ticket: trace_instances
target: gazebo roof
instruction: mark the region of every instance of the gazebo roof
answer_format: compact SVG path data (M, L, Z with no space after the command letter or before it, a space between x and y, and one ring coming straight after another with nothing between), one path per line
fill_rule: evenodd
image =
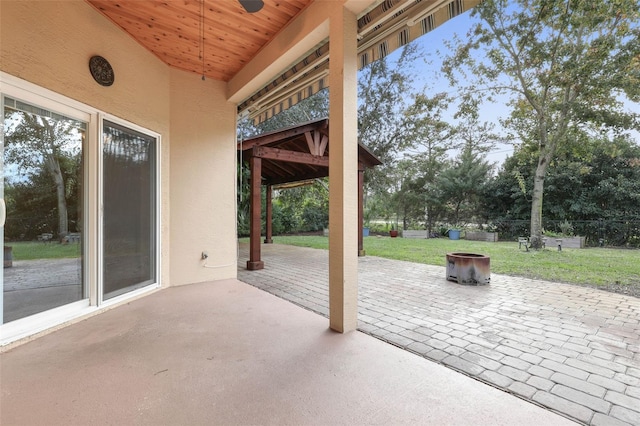
M329 120L325 119L313 121L252 137L238 143L237 149L241 152L243 159L248 159L252 156L262 157L262 184L272 185L296 182L329 176L329 152L330 148L329 133ZM358 143L358 166L360 170L382 164L363 144Z

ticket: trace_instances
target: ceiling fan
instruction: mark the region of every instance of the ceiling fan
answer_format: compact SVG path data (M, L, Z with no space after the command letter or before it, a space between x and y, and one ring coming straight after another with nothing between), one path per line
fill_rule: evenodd
M255 13L261 10L264 5L264 4L263 0L238 0L239 2L248 13Z

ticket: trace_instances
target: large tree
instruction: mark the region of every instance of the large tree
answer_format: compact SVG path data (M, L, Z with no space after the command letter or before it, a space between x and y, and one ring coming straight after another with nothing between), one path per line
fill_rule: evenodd
M586 0L486 0L474 9L473 14L479 21L470 31L466 41L458 46L455 55L447 59L443 67L453 84L466 76L470 84L463 91L468 101L491 94L509 93L512 97L513 114L506 124L515 129L524 142L536 146L537 163L531 199L531 217L530 230L533 247L540 248L542 240L542 212L544 185L547 169L559 146L568 141L568 130L583 123L617 129L637 127L639 114L625 111L623 104L624 99L634 102L640 101L640 4L635 0L595 1Z
M81 137L75 122L71 120L58 120L36 114L6 108L5 113L6 130L5 135L5 166L12 165L19 173L19 177L12 178L19 187L25 187L25 183L30 182L44 171L50 178L56 197L56 208L58 221L57 231L60 236L66 235L69 231L68 199L72 196L69 184L74 184L72 176L65 172L63 165L78 168L81 156ZM72 182L67 181L72 178Z

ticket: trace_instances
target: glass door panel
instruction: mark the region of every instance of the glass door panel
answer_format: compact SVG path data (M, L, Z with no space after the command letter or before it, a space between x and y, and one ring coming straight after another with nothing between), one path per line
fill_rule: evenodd
M2 322L5 323L87 298L83 277L83 153L88 123L9 97L3 97L4 126L2 160L3 189L6 208L6 219L3 238L4 244L4 258L2 288Z
M119 295L156 282L156 138L108 121L103 121L103 299L106 300Z

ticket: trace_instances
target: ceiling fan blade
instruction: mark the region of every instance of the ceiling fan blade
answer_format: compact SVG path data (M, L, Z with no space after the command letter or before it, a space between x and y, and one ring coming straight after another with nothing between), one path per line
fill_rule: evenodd
M239 2L248 13L255 13L262 9L264 5L264 4L263 0L238 0Z

